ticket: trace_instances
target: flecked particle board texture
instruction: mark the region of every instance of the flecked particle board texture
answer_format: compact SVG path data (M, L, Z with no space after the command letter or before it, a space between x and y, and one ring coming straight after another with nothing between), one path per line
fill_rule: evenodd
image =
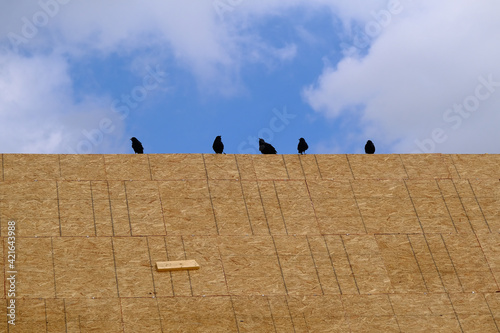
M3 243L1 258L4 268L0 273L3 280L0 332L360 332L500 332L500 155L217 155L213 154L143 155L45 155L3 154L0 184L0 236ZM16 326L7 324L7 221L16 221ZM201 269L192 271L157 272L155 262L196 259Z

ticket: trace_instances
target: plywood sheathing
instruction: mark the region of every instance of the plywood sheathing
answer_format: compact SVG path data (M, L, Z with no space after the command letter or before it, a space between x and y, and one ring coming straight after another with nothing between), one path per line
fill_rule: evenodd
M262 203L262 199L259 185L257 182L247 181L242 181L241 184L246 209L251 226L252 234L255 235L266 235L270 234L270 230L269 225L267 220L267 216Z
M303 160L300 155L283 155L289 179L300 180L306 179L305 178L305 171L301 162ZM316 168L317 170L317 165Z
M24 269L15 269L18 271L16 288L19 295L28 298L56 298L56 287L54 279L54 271L52 251L53 250L51 237L41 238L20 237L16 239L16 249L24 249L24 251L16 251L16 258L15 265ZM8 250L7 244L5 244L5 254ZM6 273L8 277L10 273ZM4 270L9 272L9 269Z
M494 233L490 234L478 235L479 243L480 241L481 248L484 253L488 263L488 265L497 282L500 281L500 247L498 246L500 239L498 233Z
M148 157L150 162L152 179L155 180L179 180L194 179L192 180L206 179L207 177L203 156L200 154L185 155L187 154L171 154L165 155L155 154L151 154L146 156ZM224 155L224 161L228 162L230 159L234 159L234 155Z
M7 221L12 220L19 221L24 227L16 231L16 236L60 236L60 223L58 205L57 181L38 181L28 180L26 181L10 181L0 182L0 212L1 232L2 236L7 234Z
M94 217L91 185L90 181L59 181L57 184L57 188L59 197L58 204L59 214L61 225L61 236L79 236L83 235L88 236L95 236L97 233Z
M7 181L12 180L56 180L61 178L61 170L59 160L61 155L49 154L40 155L34 154L3 154L3 180Z
M63 299L63 304L54 304L54 312L53 316L62 314L63 318L58 318L64 325L64 317L65 315L68 332L81 330L84 331L92 331L119 332L122 328L122 306L119 298L86 298L82 299ZM59 300L49 300L53 303ZM64 332L65 327L62 327Z
M428 178L459 178L459 175L450 155L434 154L417 155L415 154L402 154L400 156L407 174L410 179L421 178L419 179Z
M109 183L106 181L93 181L90 183L92 200L93 215L95 224L96 234L98 236L111 236L115 235L114 231L115 231L114 227L109 190Z
M500 168L498 167L500 164L500 155L481 154L469 154L459 155L453 154L455 155L450 155L461 179L477 179L475 178L484 179L482 178L491 179L500 179Z
M60 157L61 178L67 180L101 180L106 179L106 171L104 155L59 155Z
M147 181L141 182L133 181L131 182L124 182L124 188L126 192L126 200L128 209L132 235L165 235L167 231L165 225L162 212L162 201L160 197L159 183L155 181Z
M218 229L215 219L214 212L206 180L190 180L188 181L163 181L159 183L159 188L164 219L166 227L166 232L170 234L205 235L214 235L218 233Z
M104 155L104 159L106 174L108 180L151 180L152 178L149 156L140 154L124 154L122 155Z
M206 167L206 171L209 179L218 180L237 180L241 178L236 158L236 155L232 155L233 158L226 158L225 156L216 154L207 154L203 156L204 163Z
M252 234L251 226L245 204L241 185L240 181L234 181L222 180L217 182L213 181L209 181L209 189L210 197L213 209L213 214L217 224L218 233L222 235L227 235Z
M256 180L257 178L252 158L253 155L245 154L238 155L234 155L236 160L240 176L242 180Z
M309 190L307 184L302 181L298 181L294 182L275 182L276 192L283 218L286 228L287 234L302 234L319 234L320 232L318 223L317 223L313 206L309 196Z
M350 181L333 181L323 180L321 181L308 181L307 184L319 227L322 234L344 233L342 234L353 233L357 234L362 233L366 233L366 227L363 221L356 198L353 193Z
M409 178L400 156L393 154L389 155L379 155L375 158L372 157L375 155L347 155L347 158L354 177L356 179L381 179L396 178L398 179Z
M71 237L60 237L52 239L51 243L52 251L52 275L51 279L55 285L55 296L59 298L68 298L117 297L118 293L115 274L113 246L113 240L108 237L95 237L91 238ZM20 256L29 256L30 250L19 247ZM37 240L41 243L44 239Z
M303 178L312 179L321 179L321 175L318 163L315 155L283 155L285 162L287 172L290 179L305 179Z
M282 180L289 179L289 177L285 162L284 155L252 155L252 162L255 170L256 176L258 180Z
M104 332L177 331L279 332L302 331L475 331L497 331L500 323L500 266L498 245L500 241L500 182L493 169L498 155L362 155L144 155L10 155L4 154L4 179L0 184L0 229L3 243L1 263L6 264L8 220L17 220L17 247L18 291L18 322L9 331L100 331ZM204 268L198 271L156 272L155 261L195 259ZM0 314L6 318L6 306L0 306ZM0 330L7 330L6 321L1 321Z
M323 179L347 180L353 178L353 173L348 160L347 155L315 155L322 180Z
M157 271L165 272L168 271L186 270L190 270L199 269L200 267L198 263L194 260L184 260L180 261L174 261L156 262L155 266L156 266Z

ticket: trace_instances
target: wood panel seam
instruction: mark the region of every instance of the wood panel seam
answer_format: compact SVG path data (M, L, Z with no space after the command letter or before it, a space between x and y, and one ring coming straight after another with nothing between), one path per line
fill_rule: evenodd
M191 275L189 269L187 272L188 275L190 288L191 292L191 296L194 296L192 284ZM184 236L181 235L181 239L184 255L184 259L187 259L186 248L185 250Z
M209 197L212 211L216 229L217 233L217 235L220 235L220 233L216 215L213 203L213 201L210 188L210 183L208 175L208 172L205 159L204 156L204 154L202 154L202 158L203 160L206 177L207 190L208 190Z
M400 332L402 332L397 315L396 315L393 304L391 298L389 294L386 295L386 296L388 300L391 307L393 314L394 319L395 317L396 323Z
M436 270L439 276L442 285L445 291L447 291L446 287L442 278L441 273L438 268L434 256L432 252L422 224L414 203L413 199L410 192L406 181L404 179L403 182L404 183L411 202L415 213L419 222L419 224L421 228L423 237L427 246L427 248L432 259Z
M456 311L455 306L454 306L449 293L446 293L447 296L449 300L451 305L456 319L459 325L461 332L463 333L464 331L461 323L457 312Z
M464 288L457 270L452 258L449 251L444 238L442 234L440 234L440 237L442 241L447 254L449 259L451 263L456 276L462 290L462 292L465 292Z
M402 165L407 177L406 179L409 179L410 178L405 165L402 158L401 154L398 154L401 164Z
M127 191L126 181L124 180L122 181L123 183L125 195L125 199L127 207L127 214L129 223L130 235L131 236L133 236L133 233L131 220L129 204L128 198Z
M351 174L354 180L355 179L356 179L353 171L352 168L349 158L347 154L344 154L345 157L349 166L350 172L351 170Z
M93 213L94 227L95 236L97 237L97 230L96 219L95 212L94 201L92 185L92 181L89 181L90 191L91 197L92 209Z
M58 214L59 230L59 236L62 236L62 226L60 210L60 205L59 188L59 183L58 181L54 182L56 183L57 203Z
M493 321L498 331L500 332L500 328L498 323L492 311L487 298L485 293L482 293L482 295L485 301L489 311L493 319Z
M275 236L271 236L273 242L274 248L278 262L284 287L285 287L286 295L288 295L288 290L285 279L279 256L279 253L277 249L276 244L274 237Z
M309 240L308 235L306 235L306 241L307 241L310 253L313 263L316 273L318 281L319 284L321 289L322 295L325 295L324 290L322 285L321 280L319 273L318 268L316 264Z
M158 193L158 195L160 203L161 214L163 222L165 232L165 236L168 235L166 219L165 218L164 209L163 205L162 196L160 190L160 186L158 181L156 181Z
M349 264L350 269L355 283L358 294L362 295L361 294L357 281L356 276L353 269L350 259L349 254L345 245L345 243L342 235L339 235L340 238L343 246L344 251L346 255L347 260Z
M471 190L471 191L474 196L475 201L477 204L481 213L490 233L492 232L492 231L481 206L482 205L480 205L474 190L471 183L470 184L470 179L467 179L467 181Z
M330 262L336 279L340 295L343 295L340 283L338 279L337 273L334 265L330 250L329 249L328 244L326 240L326 236L324 235L322 235L323 240L325 244Z
M357 198L355 194L354 188L351 180L349 180L350 188L354 199L356 204L357 210L358 208L359 215L363 224L364 229L366 234L368 234L368 232L364 219L363 215L359 206Z
M283 222L283 224L285 228L286 235L288 235L288 230L285 219L283 212L283 210L281 206L279 197L275 182L274 180L272 181L275 192L275 193L277 200L279 208Z
M320 177L320 179L324 180L323 179L323 178L319 164L317 160L317 156L318 155L314 154L313 155L315 159L316 165L317 166Z
M473 226L468 213L462 200L462 198L459 193L454 180L453 179L451 180L458 198L461 204L463 210L467 218L467 220L473 233L476 234L476 232Z
M454 220L445 198L442 190L440 184L439 186L439 181L436 179L435 181L439 190L440 190L441 198L442 198L448 213L455 230L456 233L458 233L458 229L457 228Z
M406 235L411 249L418 268L422 279L427 292L429 292L429 290L427 284L417 257L414 250L413 245L409 236L409 234Z
M268 229L269 235L272 235L268 219L266 212L265 206L263 201L262 194L260 189L260 185L258 180L256 181L258 190L261 203L264 215Z

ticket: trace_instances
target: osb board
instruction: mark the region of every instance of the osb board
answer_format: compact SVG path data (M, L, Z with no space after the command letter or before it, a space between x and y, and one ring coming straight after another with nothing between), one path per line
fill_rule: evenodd
M80 154L82 155L73 154L71 155L60 155L61 178L69 180L99 180L106 179L106 171L104 155L88 155Z
M108 180L148 180L152 179L150 164L148 155L136 154L125 154L121 155L104 155L104 159L106 174Z
M164 155L160 154L84 155L68 155L2 154L2 180L45 180L49 179L84 180L152 180L211 179L244 179L248 180L287 179L380 179L399 179L448 178L477 179L500 178L500 172L497 167L500 161L499 155L450 155L432 154L410 155L256 155L177 154Z
M406 171L410 179L419 178L459 178L457 170L450 155L434 154L416 155L418 154L402 154L400 156Z
M289 178L292 179L305 179L305 176L303 166L301 162L302 161L301 156L302 155L283 155L288 173Z
M15 325L8 328L13 332L47 331L56 332L65 331L74 332L94 330L102 332L176 332L180 331L195 332L269 332L312 331L330 332L376 332L401 331L418 332L423 331L470 332L479 329L489 332L497 332L496 314L491 311L496 305L495 294L390 294L378 295L256 296L174 297L154 298L75 299L29 299L19 300L17 304L20 317Z
M348 161L355 179L365 179L369 178L384 179L395 178L400 179L409 177L405 169L402 161L400 155L347 155Z
M0 321L0 331L22 331L179 332L239 331L244 332L336 331L341 332L390 331L497 331L500 323L500 266L498 245L500 241L500 180L489 170L482 176L472 177L473 162L461 171L456 155L369 155L194 155L30 155L3 155L4 162L10 158L8 176L0 184L0 230L3 243L1 263L6 264L8 220L16 219L18 286L18 321L16 327ZM195 259L202 266L198 271L158 272L153 268L156 261ZM19 162L39 162L25 170L12 163L17 158ZM456 166L459 174L444 175ZM6 318L6 306L0 306L0 314Z
M500 179L500 170L497 165L500 165L500 155L496 154L469 154L459 155L453 154L455 155L450 155L461 179L487 178Z
M115 260L113 250L113 240L108 237L94 237L90 238L74 237L59 237L53 239L51 243L52 249L52 274L51 278L55 284L55 293L56 297L66 298L117 297L118 293L116 281L116 275ZM19 256L26 256L34 249L20 247L18 252L20 252ZM20 266L17 270L21 270Z
M500 179L473 179L469 181L476 196L482 198L493 198L500 199Z
M321 179L321 175L318 163L315 155L283 155L285 162L288 175L290 179L305 179L303 178L312 179Z
M59 179L61 178L60 157L63 155L46 154L42 155L34 154L3 154L3 180L35 180Z
M236 155L231 155L232 158L227 158L223 155L217 154L204 154L203 157L207 173L209 179L229 179L236 180L241 178L236 158Z
M320 173L322 179L330 179L341 180L352 179L353 175L352 170L346 155L315 155L318 166Z
M212 296L224 294L241 295L259 294L283 295L303 292L309 288L305 294L325 294L319 270L328 269L335 272L338 286L334 293L375 294L409 291L430 292L428 286L437 275L442 286L451 292L494 292L499 289L494 275L498 273L496 253L492 242L500 239L498 235L494 238L484 238L484 252L481 243L474 235L431 235L423 237L399 235L289 236L248 236L244 237L224 236L194 236L180 237L168 236L163 240L157 237L91 237L30 238L19 241L17 267L23 277L19 290L29 297L46 297L55 295L59 297L145 297L156 294L154 264L152 257L153 250L167 252L167 260L195 259L203 268L189 273L189 282L182 279L172 280L173 291L168 290L166 296L176 292L177 283L187 283L188 294L195 295L199 289ZM256 283L242 283L251 279ZM424 257L431 258L431 265ZM168 272L165 277L174 278ZM31 274L37 274L33 279L29 278ZM212 280L206 280L207 276L212 276Z
M196 179L206 179L207 176L204 159L202 154L194 154L190 155L182 154L170 154L166 155L153 154L148 155L151 167L152 180L173 180ZM225 160L234 159L234 156L230 155L225 155L220 158Z
M269 180L274 179L278 180L289 179L289 174L285 162L284 155L252 155L252 160L257 178L257 179L262 180Z

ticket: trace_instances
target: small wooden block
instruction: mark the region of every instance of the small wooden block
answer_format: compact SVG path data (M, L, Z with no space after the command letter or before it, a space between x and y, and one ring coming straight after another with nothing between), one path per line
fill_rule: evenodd
M160 262L156 262L156 265L157 271L165 271L186 270L195 270L200 268L199 264L194 260L185 260L181 261L174 261Z

